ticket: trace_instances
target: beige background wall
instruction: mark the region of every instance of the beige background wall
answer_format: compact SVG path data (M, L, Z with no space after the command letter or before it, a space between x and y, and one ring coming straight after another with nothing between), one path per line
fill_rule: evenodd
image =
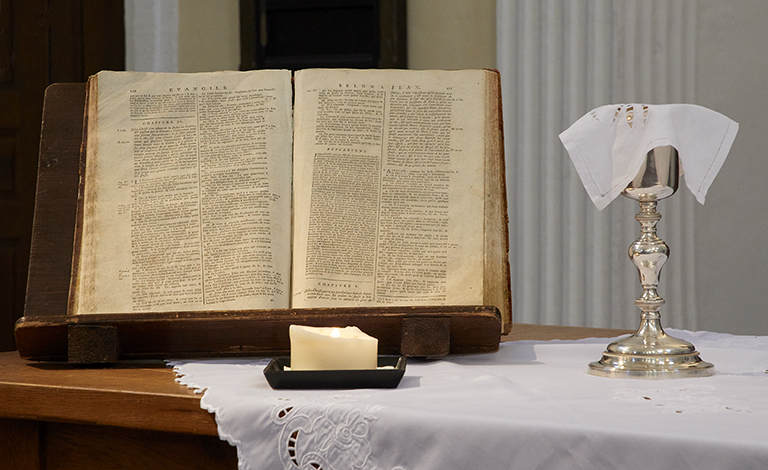
M408 67L412 69L451 69L474 68L494 68L496 63L496 0L409 0L407 5Z

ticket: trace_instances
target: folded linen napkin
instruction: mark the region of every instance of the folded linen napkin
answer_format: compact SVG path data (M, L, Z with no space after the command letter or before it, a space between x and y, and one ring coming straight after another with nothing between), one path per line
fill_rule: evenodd
M579 119L558 136L568 152L588 194L600 211L622 192L640 169L648 152L656 147L670 145L677 148L686 184L699 202L704 204L706 193L725 160L738 131L738 124L724 115L698 105L682 104L650 105L638 104L613 104L596 108Z

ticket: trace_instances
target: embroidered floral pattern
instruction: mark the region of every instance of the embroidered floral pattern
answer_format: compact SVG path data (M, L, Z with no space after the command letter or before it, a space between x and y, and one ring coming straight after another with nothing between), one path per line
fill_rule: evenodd
M312 470L357 469L374 469L370 439L370 426L376 419L373 414L379 407L369 406L363 409L353 406L354 398L345 396L333 396L318 398L281 398L268 400L274 407L271 414L272 422L282 428L278 439L279 453L285 469Z
M607 113L612 111L608 107L603 107L594 109L589 112L589 116L596 122L614 124L618 121L622 121L627 125L630 130L634 130L635 122L638 121L637 117L641 118L642 127L645 127L648 121L650 113L649 106L644 104L640 105L627 104L623 104L616 107L613 111L610 119L606 119ZM637 105L639 109L635 109ZM603 114L602 118L601 120L601 114Z

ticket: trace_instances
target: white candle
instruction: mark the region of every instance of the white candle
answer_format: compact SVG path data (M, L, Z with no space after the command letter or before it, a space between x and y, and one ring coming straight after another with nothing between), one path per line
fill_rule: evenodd
M291 349L291 370L342 370L377 369L378 340L364 333L357 327L336 328L328 327L311 327L295 325L290 325L289 330Z

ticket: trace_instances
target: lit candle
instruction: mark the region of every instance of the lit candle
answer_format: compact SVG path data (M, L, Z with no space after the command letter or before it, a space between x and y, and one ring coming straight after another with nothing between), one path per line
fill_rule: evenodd
M295 325L290 325L289 330L291 349L291 370L342 370L377 369L378 340L364 333L357 327L336 328L326 327L311 327Z

